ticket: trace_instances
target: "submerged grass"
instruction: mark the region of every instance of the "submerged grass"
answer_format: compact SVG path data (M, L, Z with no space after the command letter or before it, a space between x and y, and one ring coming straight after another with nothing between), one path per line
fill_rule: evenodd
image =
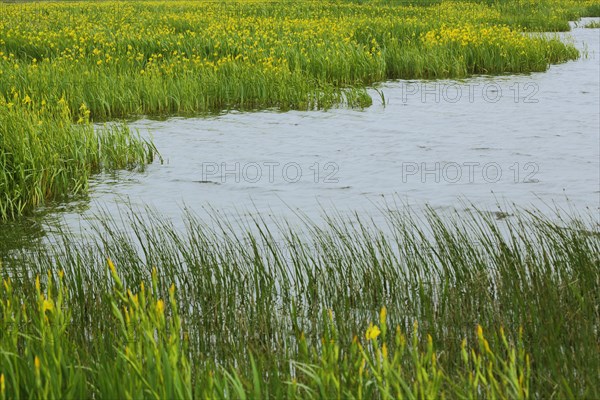
M104 215L95 226L99 234L77 245L66 232L52 248L24 253L4 260L0 297L3 394L8 397L195 398L388 398L599 398L600 355L598 351L600 320L600 234L597 221L585 216L560 217L520 211L501 222L482 212L439 215L431 209L421 213L391 207L382 212L383 225L354 216L335 215L320 225L307 220L302 226L256 218L237 225L223 220L221 214L209 223L188 214L186 232L180 232L157 215L124 210L122 222Z
M586 28L592 29L596 29L600 28L600 21L591 21L587 23L583 26Z

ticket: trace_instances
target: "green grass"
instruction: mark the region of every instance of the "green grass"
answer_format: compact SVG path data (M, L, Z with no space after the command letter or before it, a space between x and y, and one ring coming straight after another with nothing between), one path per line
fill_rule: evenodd
M235 226L215 214L215 220L203 222L188 214L186 232L179 232L156 214L123 210L124 221L116 221L105 214L96 225L99 234L83 244L74 242L66 231L52 249L29 250L4 260L3 275L11 277L10 291L2 290L3 313L0 343L5 356L0 361L9 397L71 394L75 397L223 397L234 398L295 397L307 398L403 396L461 398L595 398L599 396L598 308L600 236L597 221L588 216L549 216L512 210L516 215L500 221L485 213L439 215L430 209L421 214L393 207L382 212L386 228L355 216L336 215L319 224L309 221L293 228L284 221L266 221L259 217ZM53 281L48 297L55 308L46 312L34 276L42 276L42 291ZM36 386L35 356L40 357L40 386ZM365 337L370 322L382 332L377 338L373 327ZM477 326L485 327L485 339L477 333ZM115 264L113 273L107 266L107 256ZM59 270L64 276L57 290ZM383 306L388 316L379 316Z
M591 21L584 25L585 28L596 29L600 28L600 21Z
M568 20L584 13L572 1L556 0L493 3L449 2L426 6L395 5L378 3L314 2L275 3L261 2L100 2L6 6L0 22L4 35L0 47L1 92L7 96L14 89L33 98L44 96L50 101L64 97L73 111L85 103L95 120L144 115L194 114L232 109L249 110L274 107L284 110L326 108L342 104L361 108L372 104L363 87L387 79L442 78L463 77L473 74L520 73L546 70L549 64L575 59L579 54L572 46L548 37L522 37L518 31L560 31L569 29ZM460 45L461 37L431 46L422 40L427 33L443 33L445 28L470 28L468 44ZM480 32L484 29L496 29L503 26L510 27L511 34L500 31L487 35Z
M15 93L8 102L0 96L0 221L15 218L31 212L34 208L45 203L49 199L65 199L67 195L85 194L91 174L106 170L141 167L152 160L156 151L152 144L140 138L124 125L115 124L95 129L89 120L87 109L83 106L78 112L77 123L73 123L74 117L65 103L50 104L44 103L34 104L29 97L21 98Z

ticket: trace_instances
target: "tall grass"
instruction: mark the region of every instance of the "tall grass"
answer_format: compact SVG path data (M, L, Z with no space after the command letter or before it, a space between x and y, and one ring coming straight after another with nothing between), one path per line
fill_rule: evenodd
M417 6L376 3L354 4L343 2L126 2L42 3L4 6L0 21L0 93L7 93L14 88L33 97L42 94L51 99L64 97L73 111L85 102L95 120L143 114L180 114L209 112L227 109L254 109L270 107L301 109L326 108L339 104L361 107L372 104L363 87L375 82L392 78L437 78L462 77L472 74L519 73L546 70L549 64L577 58L578 53L573 47L552 38L520 35L521 30L568 30L568 20L583 14L585 2L576 3L566 0L479 3L469 2L447 2Z
M9 327L0 331L0 341L5 355L0 364L11 394L29 395L35 375L35 355L46 370L72 374L56 392L72 390L86 397L267 397L380 397L515 398L598 398L600 362L599 342L600 237L597 222L589 216L554 216L518 211L502 221L482 212L440 215L430 209L422 214L392 207L382 212L384 226L355 216L335 215L318 224L308 220L301 226L256 217L237 226L216 215L214 221L202 221L188 214L186 232L180 232L157 215L124 210L122 222L106 215L95 226L99 232L85 243L74 244L66 231L52 248L20 254L4 260L3 275L12 279L2 302L13 304L10 313L3 311L3 324L22 309L51 325L58 309L68 314L64 330L58 332L65 356L61 358L36 347L44 340L37 322L16 318L22 337ZM42 298L34 279L41 275L41 287L60 288L62 300L53 292ZM44 364L46 359L63 361L60 367ZM47 298L54 302L43 310Z
M155 149L150 143L136 136L126 126L115 124L96 129L89 121L89 112L83 104L77 112L77 123L73 123L74 117L65 102L47 103L44 99L37 104L33 102L29 96L21 97L16 90L8 101L0 96L0 221L14 218L30 212L35 207L45 203L49 199L63 199L68 195L81 193L86 191L90 175L105 169L115 169L141 167L154 158Z

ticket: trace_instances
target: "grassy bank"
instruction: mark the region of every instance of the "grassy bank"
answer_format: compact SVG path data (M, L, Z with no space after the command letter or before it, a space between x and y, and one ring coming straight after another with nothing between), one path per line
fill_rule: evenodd
M3 356L0 361L6 397L63 396L109 398L139 397L311 398L413 398L598 398L600 363L599 342L600 234L596 221L589 217L565 218L513 211L516 215L499 221L486 213L457 214L417 213L393 208L382 212L388 227L354 217L335 216L320 224L310 223L292 228L282 221L248 220L244 226L230 225L219 216L208 225L188 215L186 232L179 232L156 215L125 210L123 223L104 215L97 228L102 233L83 245L74 243L66 232L54 247L4 260L0 339Z
M364 90L365 85L392 78L437 78L460 77L477 74L520 73L546 70L549 64L577 58L579 52L553 38L521 35L520 31L552 31L569 30L568 20L586 13L587 2L554 1L456 2L421 5L392 5L382 3L312 2L117 2L47 3L4 5L0 23L0 92L5 94L14 89L23 95L57 100L64 97L73 111L85 103L94 120L144 114L178 114L219 111L225 109L257 109L269 107L301 109L326 108L336 105L365 106L372 102Z

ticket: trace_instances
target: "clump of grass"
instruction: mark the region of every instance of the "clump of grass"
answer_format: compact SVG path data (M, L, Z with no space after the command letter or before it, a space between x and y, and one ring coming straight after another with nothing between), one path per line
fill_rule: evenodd
M155 394L159 396L247 396L302 397L404 395L420 393L451 397L486 395L512 398L599 397L598 313L600 234L596 220L583 216L561 217L510 210L516 216L499 221L482 212L440 215L430 209L420 214L392 207L381 214L384 224L336 214L319 224L310 221L293 227L284 221L249 220L237 226L217 215L207 224L188 214L186 232L180 232L157 214L124 210L122 222L103 215L95 225L98 234L79 244L65 231L51 247L15 254L4 262L3 272L11 278L9 300L14 310L40 303L34 276L64 276L60 285L70 324L61 334L69 365L82 365L89 397ZM0 330L0 337L35 338L33 326L21 322L20 331L33 333L19 336L8 328ZM12 368L0 363L7 382L15 376ZM36 361L19 347L14 359ZM489 329L485 338L477 328L478 324ZM107 255L115 268L105 268Z
M600 28L600 21L591 21L584 25L584 28L596 29Z
M85 192L91 174L107 169L115 169L141 167L154 158L155 148L148 142L139 138L123 125L113 125L95 129L89 120L89 111L83 103L74 117L64 100L53 103L42 100L36 103L27 95L23 96L14 90L9 100L0 96L0 221L14 218L30 212L34 207L44 204L47 200L64 198L68 195Z

